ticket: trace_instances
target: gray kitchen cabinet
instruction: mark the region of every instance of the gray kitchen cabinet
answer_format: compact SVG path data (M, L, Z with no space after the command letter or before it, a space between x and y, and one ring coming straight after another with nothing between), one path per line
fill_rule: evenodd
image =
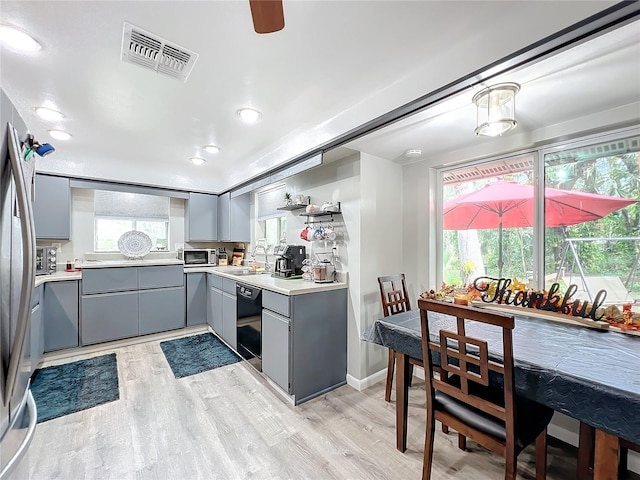
M250 241L250 193L247 193L230 198L230 241Z
M207 273L186 273L186 322L187 326L207 324Z
M185 291L184 287L179 287L167 288L139 291L139 303L138 334L142 335L160 332L182 328L185 326Z
M228 192L218 196L218 239L221 241L231 241L230 208L230 193Z
M286 393L291 393L290 386L290 319L263 308L262 317L262 372L283 389Z
M84 269L82 277L82 291L83 295L134 290L138 289L138 267L115 267L113 268L98 268Z
M185 327L185 315L186 305L183 265L157 265L141 267L120 267L85 269L83 273L81 332L82 345L87 345L181 328Z
M217 228L218 222L218 198L216 195L196 193L190 193L187 203L185 228L186 226L185 241L218 241L218 236Z
M176 287L180 287L184 286L184 267L180 264L174 265L165 265L138 267L138 284L137 288L141 290L157 288Z
M237 300L236 296L226 292L222 292L222 339L230 346L234 349L237 349L237 336L236 313Z
M71 192L68 178L40 174L36 174L35 181L35 198L33 204L33 212L36 238L41 239L58 239L69 240L71 228Z
M218 236L220 241L250 241L250 193L234 196L228 192L218 197Z
M43 292L44 286L40 285L34 289L32 296L31 327L30 334L31 334L30 341L31 375L34 372L43 356L44 350L44 336L43 313Z
M222 336L222 298L223 294L222 289L222 278L216 275L209 274L207 275L208 287L207 322L209 325L218 336Z
M263 373L293 397L295 405L304 402L346 383L347 347L347 289L335 290L288 296L266 290L263 291L262 332L262 351Z
M139 295L137 290L128 292L106 293L102 294L83 296L82 303L81 333L83 346L119 339L137 336L139 331L138 326Z
M79 280L48 282L44 284L43 301L44 347L44 351L48 352L66 348L78 347L79 343Z

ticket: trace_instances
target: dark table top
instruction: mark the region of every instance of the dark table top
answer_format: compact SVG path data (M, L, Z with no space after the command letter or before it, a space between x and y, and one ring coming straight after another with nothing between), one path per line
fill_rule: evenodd
M570 325L514 314L513 346L516 388L517 393L546 405L560 412L635 443L640 443L640 337ZM390 348L418 359L422 359L419 309L377 320L363 334L363 340ZM480 336L488 341L490 354L500 358L502 350L501 329L475 322L467 322L467 334ZM455 330L455 318L430 312L430 328L431 340L437 342L439 329Z

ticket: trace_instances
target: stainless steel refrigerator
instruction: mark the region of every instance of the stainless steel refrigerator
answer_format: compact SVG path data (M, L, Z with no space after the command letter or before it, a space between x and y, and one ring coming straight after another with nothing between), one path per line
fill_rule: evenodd
M33 166L24 159L20 139L26 133L26 126L4 91L0 91L2 97L0 102L1 114L0 133L2 140L0 148L0 387L1 406L0 415L0 480L29 478L29 469L27 451L35 430L37 415L35 404L29 388L31 368L30 361L30 330L31 300L35 276L35 263L34 259L35 241L31 201Z

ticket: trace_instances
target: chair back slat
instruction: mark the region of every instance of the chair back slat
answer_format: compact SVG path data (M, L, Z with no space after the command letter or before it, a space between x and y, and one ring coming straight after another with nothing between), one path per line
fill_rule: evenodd
M514 317L499 313L483 311L477 308L424 299L419 299L418 304L421 311L422 338L427 390L427 403L434 402L435 391L440 391L504 421L507 431L515 429L512 333L514 326ZM502 338L502 361L489 358L487 340L470 336L466 332L466 324L471 321L494 325L501 328ZM455 321L455 331L439 330L439 344L429 341L429 321L432 313L439 313L451 316ZM490 387L490 379L489 370L502 377L503 390L496 389L500 396L479 397L476 393ZM436 352L440 360L440 367L449 373L450 380L445 383L433 377L434 367L430 351Z
M399 274L395 275L391 275L378 277L381 298L383 309L383 313L385 317L405 312L411 310L411 304L409 298L404 274Z

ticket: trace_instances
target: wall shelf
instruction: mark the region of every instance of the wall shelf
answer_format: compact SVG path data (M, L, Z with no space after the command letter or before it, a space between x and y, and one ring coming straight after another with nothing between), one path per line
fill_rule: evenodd
M302 209L306 208L310 203L310 198L308 195L306 198L306 203L302 204L295 204L287 205L280 207L277 208L277 210L286 211L290 211Z
M334 221L334 215L342 215L340 202L338 202L338 211L329 212L321 211L307 212L298 214L303 217L307 217L307 221L304 223L308 224L319 223L323 221Z

